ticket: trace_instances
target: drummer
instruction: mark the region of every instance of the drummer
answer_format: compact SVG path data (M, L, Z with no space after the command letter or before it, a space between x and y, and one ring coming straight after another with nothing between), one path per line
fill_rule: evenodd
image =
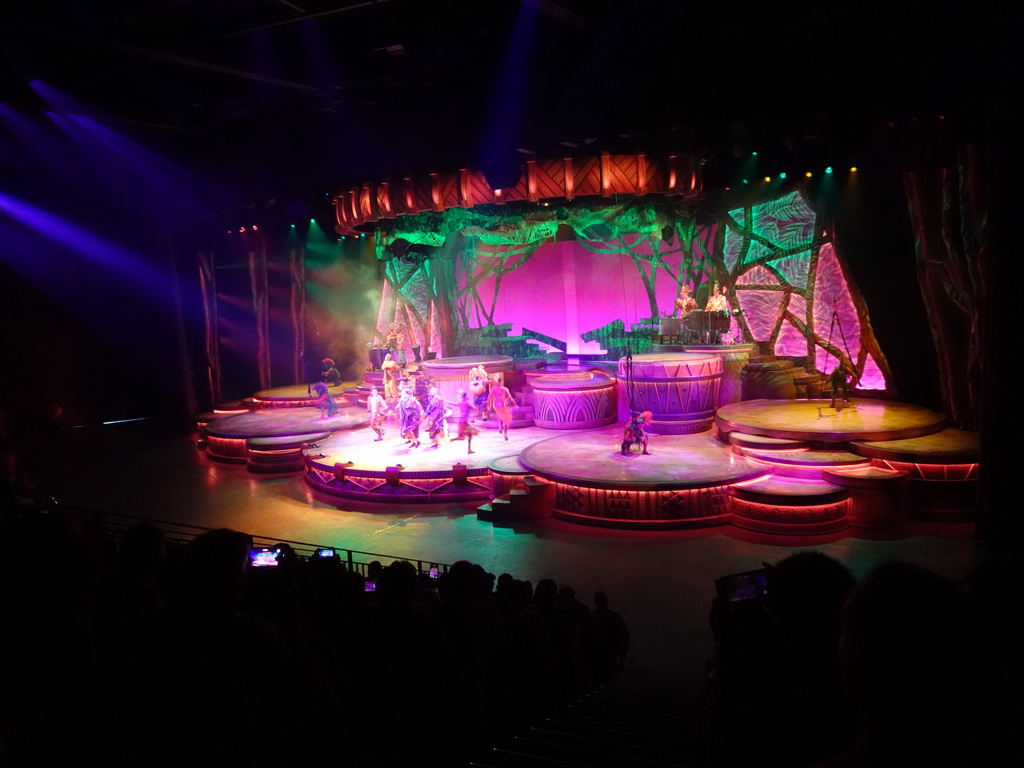
M729 310L729 306L727 298L721 291L719 283L715 282L713 286L713 291L711 296L709 296L705 309L708 312L724 312Z
M681 288L681 292L679 297L675 301L676 316L680 317L684 317L693 311L698 310L698 305L696 301L691 295L689 285L684 283Z

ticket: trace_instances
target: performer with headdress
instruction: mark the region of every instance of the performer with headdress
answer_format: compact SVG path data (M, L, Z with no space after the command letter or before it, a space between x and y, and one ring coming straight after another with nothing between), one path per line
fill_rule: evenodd
M401 425L401 435L410 447L415 448L420 446L419 435L420 422L423 416L423 408L410 389L406 387L402 389L398 404L399 414Z
M646 428L653 420L653 413L648 410L641 413L632 415L626 425L621 446L621 455L626 456L633 445L641 445L643 455L651 455L648 449L649 439L646 432Z
M380 396L376 387L372 387L367 402L367 411L370 417L370 427L377 435L375 442L383 440L384 436L383 428L389 411L387 404L384 398Z
M335 360L326 356L322 361L320 380L330 386L336 386L341 383L341 375L336 366Z
M721 293L721 289L720 284L716 281L713 286L713 291L706 304L705 311L710 312L725 312L729 310L729 305L727 297Z
M499 421L499 431L504 435L504 439L508 441L508 433L512 419L511 408L517 406L510 391L504 385L500 375L496 374L492 377L488 402L489 409L494 411Z
M320 409L320 416L318 420L325 420L336 415L338 411L338 407L337 403L329 393L327 385L323 382L317 382L313 385L312 390L318 397L317 403Z
M439 447L441 439L445 436L446 429L444 400L438 395L437 387L431 387L428 394L425 412L425 425L429 436L435 447Z
M400 366L393 360L392 353L389 352L381 365L383 375L385 398L392 401L397 400L399 396L398 382L400 371Z
M488 375L484 366L481 364L469 370L469 391L472 396L474 405L478 411L483 420L487 420L488 416L488 401L489 397L488 386Z
M696 301L691 295L689 285L685 283L681 286L681 292L675 303L676 313L678 317L684 317L693 311L698 310L698 305Z

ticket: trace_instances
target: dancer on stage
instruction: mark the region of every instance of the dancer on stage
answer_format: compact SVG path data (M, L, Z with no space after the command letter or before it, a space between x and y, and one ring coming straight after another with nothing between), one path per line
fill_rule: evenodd
M651 411L644 411L637 415L632 415L625 428L623 440L621 446L621 455L626 456L633 445L641 445L643 455L652 455L648 449L649 441L645 428L653 421L653 415Z
M471 412L474 406L469 399L469 394L464 390L459 390L458 408L459 412L458 421L458 434L455 440L461 440L465 437L467 441L467 454L474 453L471 448L472 437L478 433L478 431L469 420Z
M471 369L469 373L469 390L472 395L474 404L479 413L481 418L486 421L488 418L488 375L482 364Z
M499 375L495 374L492 378L488 403L489 409L495 412L499 422L499 431L504 435L504 439L508 441L508 432L512 419L511 408L517 406L510 391L504 385Z
M404 387L399 398L398 406L401 425L401 435L412 449L420 446L419 435L420 422L423 416L423 408L413 394L411 389Z
M399 396L398 382L400 371L400 367L398 363L394 361L391 353L387 353L381 366L384 382L385 398L392 401L397 400Z
M372 387L367 402L367 411L370 416L370 427L378 435L374 441L382 441L384 437L383 427L389 412L387 404L384 398L380 396L376 387Z
M320 416L318 420L325 420L336 415L338 411L338 407L337 403L329 393L327 385L323 382L317 382L312 386L312 391L317 395L318 399L317 403L320 409Z
M675 307L677 316L684 317L693 311L698 310L698 305L696 301L691 295L689 285L684 283L681 288L680 296L675 300Z
M435 447L440 447L441 439L446 436L445 408L443 399L438 395L437 387L431 387L427 399L425 422L428 434Z

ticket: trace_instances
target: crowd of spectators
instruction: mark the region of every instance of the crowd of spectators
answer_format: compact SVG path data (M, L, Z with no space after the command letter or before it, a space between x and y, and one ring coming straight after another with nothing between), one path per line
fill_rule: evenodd
M450 765L516 731L548 707L575 698L621 668L630 643L625 623L599 592L592 612L570 588L545 578L535 585L505 573L496 578L479 565L461 560L431 577L407 562L373 563L366 574L351 570L330 550L305 560L283 543L271 549L272 566L254 568L250 537L228 529L210 531L185 544L168 543L159 528L143 522L114 539L98 527L53 513L8 519L0 530L0 616L3 626L0 655L0 765L290 765L298 760L374 766Z
M831 768L963 768L1014 764L1024 752L1024 667L1019 649L1024 616L1019 563L995 559L979 565L959 584L922 567L904 562L878 564L859 584L844 565L819 552L805 550L764 569L764 590L747 590L731 601L725 593L714 599L710 617L717 647L702 700L699 763L707 768L756 765Z
M24 514L15 502L0 524L0 765L258 765L310 759L388 766L454 764L534 722L539 714L577 697L621 670L629 648L629 631L602 591L593 596L593 610L550 578L531 583L463 560L438 573L421 573L405 560L353 572L332 552L301 559L285 543L272 548L273 567L254 567L250 537L227 529L207 532L188 543L168 542L159 528L144 522L115 538L98 526L54 512ZM1015 561L986 560L958 583L904 561L879 564L859 584L844 565L820 552L802 551L730 584L712 603L710 618L716 651L698 704L700 721L695 763L708 768L753 765L834 768L1011 765L1024 750L1024 659L1018 650L1024 627L1023 571ZM0 477L12 492L17 475L7 470ZM1 456L14 455L8 438Z

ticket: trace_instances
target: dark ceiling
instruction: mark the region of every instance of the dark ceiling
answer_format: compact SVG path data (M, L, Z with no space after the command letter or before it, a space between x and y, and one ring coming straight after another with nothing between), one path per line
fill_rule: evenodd
M867 1L853 3L671 2L652 0L264 0L21 0L0 15L0 101L19 110L50 109L28 83L37 78L74 100L60 109L87 113L192 169L214 176L237 197L286 189L340 189L370 177L459 165L511 163L519 149L545 154L587 147L731 153L738 144L772 144L838 162L866 149L886 122L952 114L965 132L980 130L977 115L999 92L1000 36L1009 32L986 2L914 3Z

